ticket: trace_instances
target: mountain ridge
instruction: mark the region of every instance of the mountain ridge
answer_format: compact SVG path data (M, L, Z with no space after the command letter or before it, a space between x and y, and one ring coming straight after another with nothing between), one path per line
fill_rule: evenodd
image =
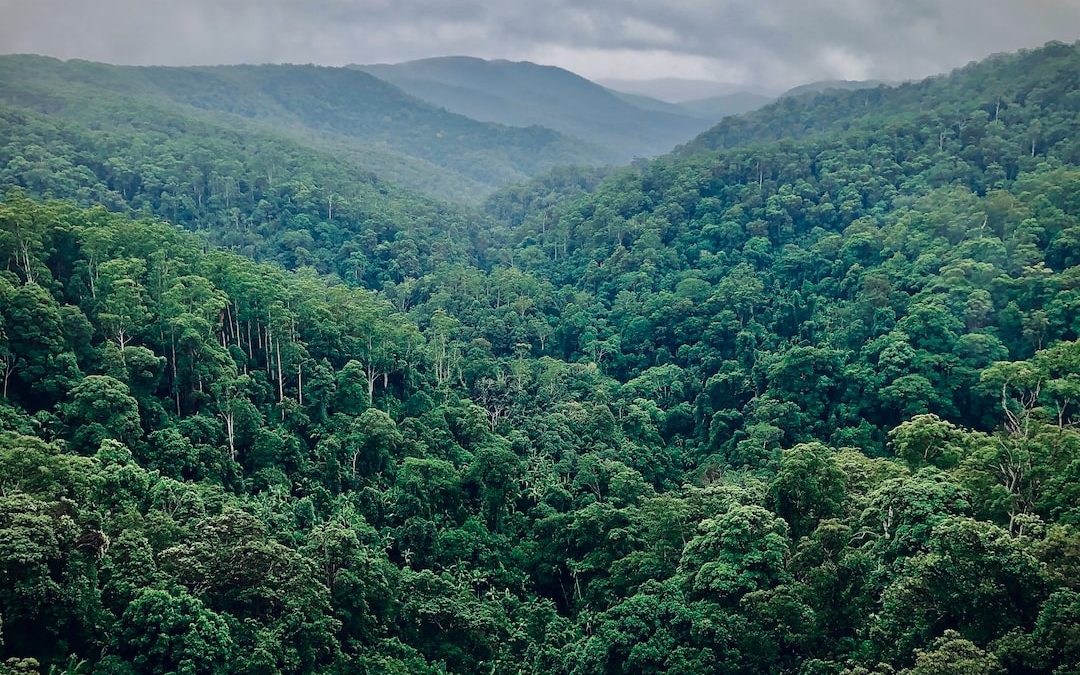
M604 151L544 127L516 128L477 121L431 106L387 82L355 70L322 66L282 65L257 65L188 67L116 66L76 60L66 62L46 57L0 57L0 100L104 127L116 120L115 101L106 101L102 96L125 97L160 106L181 104L211 115L218 114L296 132L332 135L329 141L349 139L362 159L365 149L373 147L392 163L392 154L402 155L405 165L418 160L436 165L486 189L533 174L539 170L570 163L594 164L608 161ZM409 187L423 189L422 169Z
M565 69L528 62L480 59L473 57L437 57L395 64L350 65L398 85L413 95L476 119L485 119L518 126L541 124L572 136L604 144L624 161L640 155L653 155L667 152L687 136L705 128L708 124L691 115L667 110L645 109L622 99L598 84Z
M1041 48L1021 50L1013 54L996 54L945 73L893 86L885 85L851 90L833 89L806 95L788 96L764 107L741 116L726 119L678 149L675 154L683 155L784 139L796 140L812 135L845 130L875 124L874 113L888 109L890 115L906 117L935 115L935 124L951 126L947 118L961 117L960 127L964 127L963 115L977 112L962 110L968 103L962 98L969 93L983 98L978 104L992 120L1010 104L1010 99L1023 99L1036 87L1060 86L1068 90L1080 83L1080 76L1070 64L1080 50L1080 42L1068 43L1053 41ZM950 87L955 82L969 83L964 89Z

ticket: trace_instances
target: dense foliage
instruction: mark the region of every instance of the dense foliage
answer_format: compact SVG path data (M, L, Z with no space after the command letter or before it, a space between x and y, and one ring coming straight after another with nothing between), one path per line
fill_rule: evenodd
M124 67L76 60L66 61L34 56L11 55L0 57L0 102L25 112L45 114L90 131L164 131L172 136L197 123L213 127L210 136L225 132L259 132L330 153L323 161L332 164L339 160L421 192L455 200L486 195L492 188L568 163L601 163L612 159L612 152L541 126L511 127L477 121L415 99L391 84L354 69L293 65L168 68L164 67Z
M684 146L681 152L685 155L767 141L804 138L822 132L852 130L881 133L884 119L894 126L913 128L932 136L940 149L958 140L967 147L998 131L997 121L1007 127L1024 126L1022 142L1033 155L1047 153L1048 147L1064 142L1070 145L1068 152L1058 147L1060 158L1077 161L1076 139L1061 136L1064 127L1075 123L1076 100L1080 79L1076 63L1076 46L1055 42L1038 49L998 55L970 64L952 73L894 87L864 88L865 82L846 92L830 88L823 92L793 90L778 103L740 117L728 118ZM999 163L1011 155L990 154L987 161Z
M454 258L481 263L475 256L485 250L483 220L467 210L397 189L346 162L273 134L224 128L178 114L172 115L141 107L125 109L139 121L136 129L91 130L58 118L0 106L0 184L19 186L38 196L64 196L83 204L154 215L203 234L209 242L263 261L273 261L289 267L308 266L374 287L433 269L440 262Z
M23 185L0 201L0 359L4 366L0 429L0 654L8 671L143 672L981 673L1076 673L1080 654L1080 222L1079 96L1080 47L1053 45L932 80L918 114L900 100L771 142L766 134L636 165L609 175L566 170L492 197L483 216L435 210L422 228L384 213L387 233L354 240L367 265L354 275L340 263L340 240L311 237L303 256L288 258L281 240L334 222L287 199L235 203L239 220L280 223L263 251L237 246L215 209L176 219L196 234L149 216L174 217L142 187L96 208L35 197L46 192L86 203L103 196L101 175L64 185L61 170L19 173L10 155L0 165L5 182ZM758 126L787 115L825 115L866 91L784 100L751 117ZM134 164L132 181L178 181L183 173L163 161L156 173ZM312 194L349 174L310 160ZM9 128L69 131L51 119L7 116ZM83 166L107 163L87 145L72 145ZM932 101L964 112L946 125L934 116ZM217 135L223 163L244 145ZM406 268L398 239L425 252ZM111 143L134 143L140 133L113 131ZM230 181L246 174L245 161L219 174Z

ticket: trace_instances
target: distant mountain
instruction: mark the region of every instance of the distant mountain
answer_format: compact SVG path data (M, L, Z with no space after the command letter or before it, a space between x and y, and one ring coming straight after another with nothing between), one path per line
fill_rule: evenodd
M747 89L739 85L708 80L673 78L639 79L602 79L597 82L608 88L622 92L650 97L671 103L675 103L731 94Z
M803 96L809 94L823 93L829 91L852 91L875 88L889 83L878 80L823 80L804 84L792 88L781 94L779 98Z
M641 109L678 115L685 115L690 114L695 117L700 117L691 113L683 105L676 103L672 103L648 96L623 92L613 89L606 89L613 95L629 104Z
M681 102L678 107L690 113L700 117L717 121L731 115L737 115L755 110L773 101L774 97L756 93L743 91L700 99Z
M28 56L0 56L0 103L72 121L91 128L110 129L141 123L125 111L149 107L171 113L210 115L215 124L252 125L297 139L310 146L329 150L388 180L445 197L480 197L501 184L522 180L560 164L605 164L616 157L606 149L543 127L515 128L472 119L427 103L382 80L354 69L309 66L129 67ZM689 129L682 126L678 136L690 137Z
M474 119L515 126L541 125L605 147L618 159L627 160L634 156L655 155L669 150L707 127L698 117L675 110L666 110L654 103L632 102L589 80L563 69L526 62L492 61L469 57L441 57L396 64L357 65L352 67L391 83L419 99Z

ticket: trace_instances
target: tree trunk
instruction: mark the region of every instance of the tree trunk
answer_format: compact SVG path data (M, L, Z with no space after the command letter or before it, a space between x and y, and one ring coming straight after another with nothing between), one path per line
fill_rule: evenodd
M235 420L231 411L227 413L221 413L225 423L229 449L231 458L235 463L236 459L234 428Z
M3 397L6 401L8 397L8 393L10 377L14 372L15 369L14 364L14 357L9 358L5 358L4 363L3 388Z
M283 393L283 378L281 357L280 344L280 340L278 340L276 344L277 371L279 395L279 402L283 401L284 396Z
M175 395L177 415L181 416L180 398L178 382L178 373L176 352L175 333L171 331L170 337L171 343L171 361L172 383L173 390Z

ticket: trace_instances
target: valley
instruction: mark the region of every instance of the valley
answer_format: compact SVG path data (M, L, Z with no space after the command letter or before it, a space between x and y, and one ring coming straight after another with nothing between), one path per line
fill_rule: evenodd
M908 82L828 80L785 93L719 90L673 102L536 63L448 57L369 66L119 66L25 55L0 56L0 360L0 673L227 673L1072 673L1080 659L1080 430L1080 43L1051 42ZM687 82L651 83L679 93Z

